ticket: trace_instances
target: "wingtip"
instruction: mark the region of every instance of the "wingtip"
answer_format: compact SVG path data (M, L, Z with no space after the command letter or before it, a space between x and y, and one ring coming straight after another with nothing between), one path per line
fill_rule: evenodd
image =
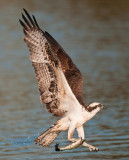
M35 25L30 15L27 11L27 10L23 8L24 11L26 15L30 21L33 26L35 26Z
M39 28L40 28L34 15L32 15L34 21L36 26Z
M28 11L24 8L23 7L23 11L24 11L26 15L29 15Z
M22 22L23 21L19 19L19 21L20 23L23 28L23 30L27 29L26 30L28 29L26 25Z
M19 19L20 24L22 25L22 21Z
M22 12L22 17L23 19L24 15Z
M23 11L26 11L25 7L24 9L23 7Z
M29 14L25 8L23 8L23 10L27 16ZM24 16L23 12L22 15Z

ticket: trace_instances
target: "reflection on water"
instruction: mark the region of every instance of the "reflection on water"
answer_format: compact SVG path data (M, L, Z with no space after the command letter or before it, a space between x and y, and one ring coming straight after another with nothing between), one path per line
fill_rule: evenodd
M0 100L1 104L0 111L0 158L3 159L84 159L129 159L129 154L128 150L129 146L129 130L128 126L129 122L129 109L128 105L129 103L129 46L129 1L106 1L100 0L96 1L84 0L79 1L75 0L66 0L62 1L58 0L52 1L49 0L27 1L14 0L14 1L5 0L0 2L0 54L0 71L1 75L0 86ZM56 121L55 117L51 118L51 115L41 106L37 89L37 84L32 66L29 60L29 53L22 39L23 35L21 27L17 19L21 17L22 7L26 8L33 14L35 14L42 28L50 32L60 43L69 54L80 69L84 77L84 97L87 104L94 101L98 101L108 106L107 110L100 113L86 124L85 125L85 130L87 141L92 144L99 147L100 151L99 153L89 152L87 148L80 147L71 151L57 152L54 151L54 144L60 142L60 145L64 145L68 144L66 132L62 132L56 141L48 148L43 148L34 144L33 140L44 130Z

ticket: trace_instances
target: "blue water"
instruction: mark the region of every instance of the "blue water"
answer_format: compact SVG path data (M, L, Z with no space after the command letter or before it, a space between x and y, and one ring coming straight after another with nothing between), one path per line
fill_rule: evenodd
M90 160L95 159L129 159L129 74L129 1L105 1L101 0L97 1L83 0L78 1L74 0L57 0L53 1L49 0L27 1L14 0L12 1L6 0L0 2L0 87L0 159L5 160L16 160L31 159L35 160L42 159L52 159L77 160L86 159ZM55 152L54 145L59 142L61 147L69 144L67 137L67 132L62 132L49 148L43 148L35 144L33 140L43 131L45 131L49 126L57 121L57 117L52 117L40 103L37 82L33 69L29 60L29 52L23 40L22 28L17 20L21 18L22 8L24 7L31 13L35 15L42 29L46 30L53 35L68 53L81 71L84 78L84 86L83 91L86 104L97 101L107 106L107 110L102 111L91 120L85 124L85 135L88 142L93 145L97 146L100 150L99 152L90 152L88 148L80 147L72 150L60 152ZM77 135L75 131L75 138Z

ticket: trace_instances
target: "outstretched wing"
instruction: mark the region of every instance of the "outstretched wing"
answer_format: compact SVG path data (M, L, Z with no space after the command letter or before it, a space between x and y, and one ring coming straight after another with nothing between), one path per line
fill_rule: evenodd
M48 41L51 46L51 47L57 55L59 60L60 60L62 69L68 82L68 83L70 86L74 94L78 100L81 105L84 106L85 106L85 104L83 98L82 90L83 82L83 78L81 74L81 73L77 67L73 62L72 60L64 50L54 38L47 32L45 32L44 35Z
M70 107L76 106L80 106L76 98L68 84L66 79L61 68L62 67L55 51L51 46L45 35L45 34L39 27L34 16L33 15L33 20L30 16L26 10L24 9L26 16L27 14L27 18L23 15L22 14L23 19L25 22L23 23L20 19L20 22L23 27L23 28L25 35L24 39L27 44L28 47L30 52L30 58L32 62L32 64L35 70L36 75L38 82L38 86L40 93L40 97L42 104L46 103L47 108L49 112L56 116L61 116L66 112L70 110ZM69 103L72 103L73 106L70 106Z

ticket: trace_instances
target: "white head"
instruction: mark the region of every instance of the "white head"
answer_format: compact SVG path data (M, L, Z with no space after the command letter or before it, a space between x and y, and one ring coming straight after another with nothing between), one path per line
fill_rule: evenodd
M92 103L86 107L86 109L89 113L93 113L93 115L94 115L102 109L106 108L100 103L96 102L95 102L93 103Z

